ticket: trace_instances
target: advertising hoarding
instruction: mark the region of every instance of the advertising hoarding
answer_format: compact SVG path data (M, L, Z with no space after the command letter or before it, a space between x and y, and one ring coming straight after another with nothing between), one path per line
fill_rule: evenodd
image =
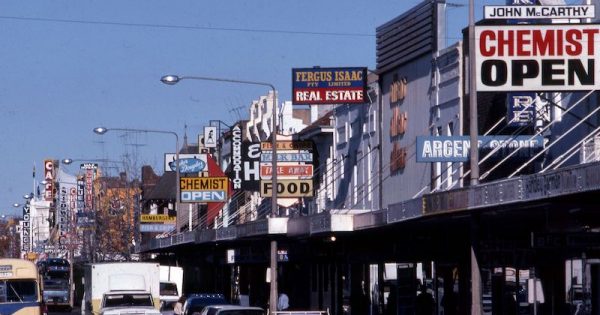
M345 67L343 68L300 68L292 69L292 103L296 105L307 104L333 104L366 103L367 67Z

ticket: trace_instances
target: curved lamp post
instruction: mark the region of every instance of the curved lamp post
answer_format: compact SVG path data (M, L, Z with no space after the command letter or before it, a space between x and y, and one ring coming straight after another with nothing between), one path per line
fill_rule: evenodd
M141 132L152 133L170 134L175 136L176 140L176 148L175 152L176 166L176 193L175 212L178 213L178 205L180 202L180 194L179 190L180 182L179 152L179 141L178 134L172 131L156 130L141 129L123 128L114 128L98 127L93 129L94 133L102 135L109 131ZM188 231L192 230L191 222L188 227Z
M272 200L271 217L276 217L278 208L277 201L277 166L276 131L277 107L276 89L272 84L263 82L240 80L198 76L188 76L166 75L161 78L161 82L168 85L172 85L176 84L182 80L194 80L213 81L233 83L253 85L266 86L271 88L273 93L272 126ZM276 312L278 294L277 281L277 242L274 238L271 242L270 263L271 276L269 305L271 313Z

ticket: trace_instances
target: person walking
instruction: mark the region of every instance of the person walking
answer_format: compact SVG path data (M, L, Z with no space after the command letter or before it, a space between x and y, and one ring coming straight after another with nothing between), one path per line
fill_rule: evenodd
M278 300L277 309L279 311L287 310L289 307L289 298L284 292L280 293Z
M185 303L186 297L182 295L175 304L175 305L173 310L175 315L179 315L183 314L183 304Z

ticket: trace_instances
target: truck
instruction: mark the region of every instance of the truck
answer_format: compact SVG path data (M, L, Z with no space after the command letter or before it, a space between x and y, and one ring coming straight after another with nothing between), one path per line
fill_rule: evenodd
M183 267L160 265L160 294L161 310L166 309L172 309L172 308L182 294L183 276Z
M133 262L114 262L112 263L93 263L85 266L83 283L84 287L84 295L81 309L83 314L93 314L108 315L130 313L150 315L159 315L159 264L155 263Z
M73 307L72 270L72 265L67 259L57 258L48 258L37 263L38 267L38 270L43 281L43 298L46 304L50 308L63 308L70 311Z

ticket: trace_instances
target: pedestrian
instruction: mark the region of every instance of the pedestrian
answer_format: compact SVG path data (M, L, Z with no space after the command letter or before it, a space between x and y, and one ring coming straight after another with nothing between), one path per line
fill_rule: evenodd
M416 310L415 315L433 315L434 308L435 304L435 301L431 293L428 292L426 285L421 285L420 294L416 298Z
M178 300L175 305L173 310L175 315L179 315L183 314L183 305L186 299L186 298L183 294Z
M289 298L286 294L282 292L279 296L277 306L277 310L280 311L287 310L289 307Z

